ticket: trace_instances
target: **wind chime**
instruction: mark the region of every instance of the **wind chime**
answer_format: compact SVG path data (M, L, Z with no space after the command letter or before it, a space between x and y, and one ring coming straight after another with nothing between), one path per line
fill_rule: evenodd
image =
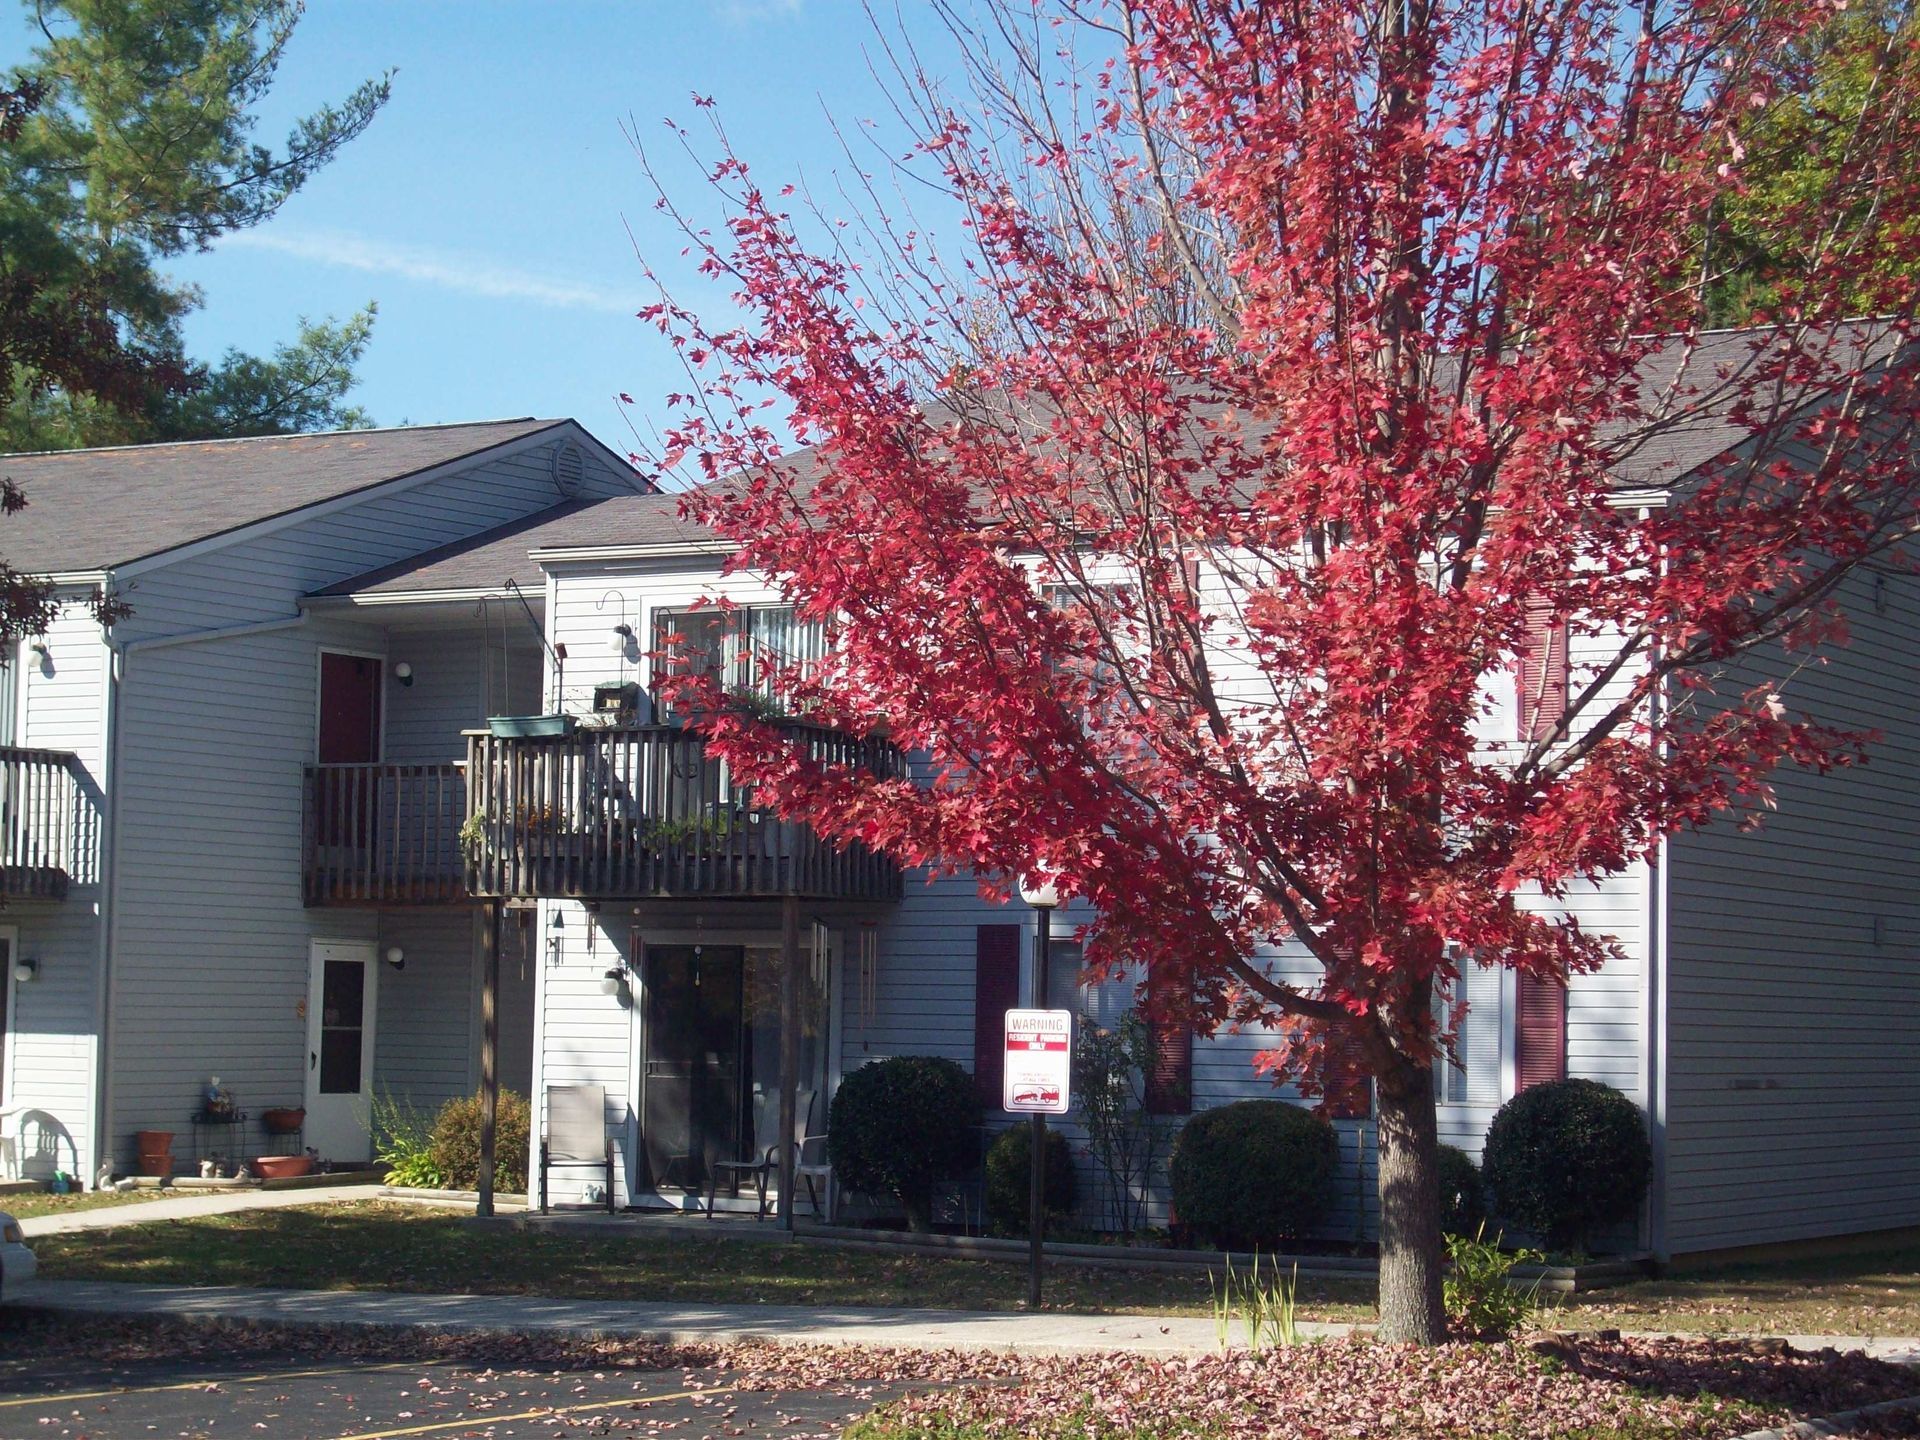
M860 1023L863 1037L875 1020L877 1012L878 968L879 947L877 923L872 921L864 921L860 924L857 941L858 977L858 1000Z

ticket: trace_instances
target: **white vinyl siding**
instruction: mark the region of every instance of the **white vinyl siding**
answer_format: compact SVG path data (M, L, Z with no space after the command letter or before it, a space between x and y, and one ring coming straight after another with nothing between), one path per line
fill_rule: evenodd
M248 1110L298 1102L304 1090L304 1001L313 939L374 940L378 918L373 912L301 905L303 767L314 755L319 648L392 655L396 642L374 624L315 615L303 624L247 635L131 651L123 681L119 851L116 889L111 1143L124 1159L137 1129L185 1131L199 1090L215 1067ZM294 618L302 595L557 503L546 444L476 460L470 466L146 572L125 594L135 613L115 629L122 641ZM457 730L476 723L485 705L472 660L448 661L410 635L403 641L419 678L397 701L389 669L388 714L409 759L455 759L462 753ZM587 493L626 493L628 482L589 449Z
M1670 936L1667 1165L1669 1246L1674 1253L1909 1225L1920 1206L1920 858L1920 587L1910 575L1888 575L1877 586L1872 576L1857 576L1841 597L1852 641L1829 652L1825 664L1801 667L1802 656L1767 655L1741 668L1725 682L1733 694L1770 676L1785 677L1784 702L1827 723L1881 732L1865 764L1819 775L1786 769L1775 780L1777 805L1752 832L1723 823L1669 844Z

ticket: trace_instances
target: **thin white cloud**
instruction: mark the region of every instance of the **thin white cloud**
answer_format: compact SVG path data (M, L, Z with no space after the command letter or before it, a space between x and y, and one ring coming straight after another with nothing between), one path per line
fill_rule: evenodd
M398 276L469 295L530 303L550 307L632 315L639 305L637 298L594 285L538 274L469 253L376 240L340 231L274 229L236 232L225 238L223 245L271 252L309 261L371 273Z

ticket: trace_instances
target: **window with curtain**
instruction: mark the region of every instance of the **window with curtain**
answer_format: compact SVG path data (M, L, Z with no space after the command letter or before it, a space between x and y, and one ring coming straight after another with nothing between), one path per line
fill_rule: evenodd
M1464 1003L1465 1011L1459 1018L1454 1057L1439 1056L1434 1063L1434 1090L1437 1104L1497 1104L1500 1098L1500 1057L1501 971L1461 960L1462 975L1450 986L1436 988L1433 1001L1435 1027L1449 1026Z
M665 611L657 614L656 629L662 648L675 654L672 673L713 677L725 692L738 697L754 697L776 705L783 699L777 692L780 671L817 662L825 654L825 633L820 621L798 621L791 606L752 606L723 610L715 608ZM656 668L655 688L666 672Z

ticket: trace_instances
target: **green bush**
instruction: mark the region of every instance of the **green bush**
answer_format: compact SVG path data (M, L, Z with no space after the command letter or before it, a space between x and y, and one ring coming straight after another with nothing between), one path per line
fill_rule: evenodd
M1481 1173L1472 1158L1456 1147L1444 1145L1439 1147L1439 1184L1442 1232L1447 1235L1471 1237L1481 1232L1487 1218Z
M375 1156L384 1170L385 1184L410 1188L435 1189L446 1187L445 1177L431 1155L432 1119L416 1108L407 1098L386 1093L375 1093L372 1102L373 1135Z
M1502 1251L1496 1241L1486 1241L1483 1223L1471 1237L1461 1234L1448 1235L1445 1242L1449 1268L1443 1284L1444 1302L1450 1327L1463 1338L1487 1340L1506 1339L1527 1322L1534 1308L1540 1281L1523 1288L1512 1280L1509 1273L1519 1264L1541 1264L1545 1257L1535 1250Z
M470 1190L479 1188L482 1098L479 1094L447 1101L434 1120L428 1152L448 1188ZM528 1170L531 1115L527 1097L502 1089L496 1103L495 1190L502 1193L523 1193Z
M995 1234L1027 1236L1031 1206L1031 1125L1023 1121L999 1135L986 1154L984 1203L986 1216ZM1044 1203L1050 1217L1070 1216L1075 1209L1077 1184L1073 1155L1065 1135L1057 1128L1048 1128L1045 1145Z
M1507 1222L1543 1239L1551 1250L1583 1250L1600 1230L1635 1217L1644 1199L1651 1174L1651 1153L1641 1110L1621 1092L1592 1080L1570 1079L1532 1086L1501 1107L1489 1128L1483 1155L1483 1176L1496 1213Z
M1331 1123L1301 1107L1277 1100L1251 1100L1205 1111L1189 1120L1176 1140L1169 1169L1173 1203L1180 1219L1209 1243L1235 1250L1272 1249L1313 1229L1332 1204L1339 1155L1337 1138Z
M970 1174L977 1163L980 1104L973 1078L955 1062L937 1057L903 1056L870 1063L847 1075L835 1094L828 1116L828 1153L837 1178L852 1191L894 1197L904 1206L910 1228L919 1232L930 1231L932 1190L936 1183Z

